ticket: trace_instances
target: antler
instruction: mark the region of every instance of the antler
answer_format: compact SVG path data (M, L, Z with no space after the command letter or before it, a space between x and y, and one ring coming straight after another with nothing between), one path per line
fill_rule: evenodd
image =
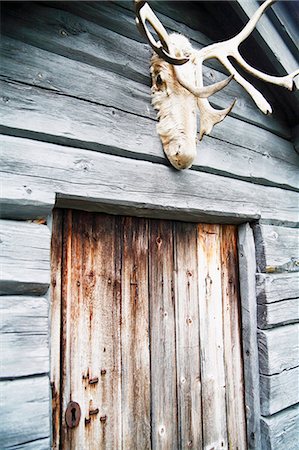
M193 94L199 97L206 98L214 94L225 87L230 82L233 77L231 76L225 80L218 82L206 87L203 86L199 87L193 86L189 83L186 82L180 73L177 66L183 65L189 61L189 57L183 56L179 57L175 54L175 50L172 45L168 35L164 27L146 2L142 0L135 0L136 22L137 26L141 33L147 37L149 43L155 52L164 60L174 66L175 72L179 83ZM146 21L149 22L159 37L160 41L156 42L146 25Z
M260 92L254 87L244 78L242 77L228 59L230 57L234 58L247 72L260 79L267 82L284 87L292 91L294 84L294 78L299 74L299 70L295 71L287 76L279 77L266 74L249 65L240 54L239 49L240 44L248 37L255 27L257 22L268 7L277 1L275 0L266 0L259 8L241 32L234 37L226 41L210 45L202 49L198 53L198 58L200 58L202 62L208 59L213 58L218 59L229 72L233 75L235 80L248 92L258 107L263 113L267 114L272 112L271 106Z
M263 113L268 114L272 112L272 108L262 94L243 77L239 73L231 63L229 57L233 58L244 69L255 77L267 82L284 87L290 90L294 89L294 79L299 73L299 69L288 75L280 77L266 74L249 65L240 54L239 49L240 44L248 37L255 27L258 21L267 8L273 4L277 0L266 0L258 9L241 32L234 37L223 42L212 44L199 50L193 50L192 55L178 55L178 50L174 48L164 27L145 1L135 0L136 12L137 16L136 21L139 28L147 37L151 46L158 54L163 59L174 66L174 69L178 82L185 88L198 98L197 101L201 116L200 140L204 134L209 134L215 124L223 120L233 107L236 100L227 108L222 110L214 109L209 103L207 98L223 88L234 78L250 95L258 107ZM206 87L203 86L203 74L202 67L204 60L217 58L232 76L222 81ZM196 81L195 86L187 82L183 77L179 66L189 61L195 62L196 70ZM148 20L160 38L161 42L156 42L146 26L146 20Z

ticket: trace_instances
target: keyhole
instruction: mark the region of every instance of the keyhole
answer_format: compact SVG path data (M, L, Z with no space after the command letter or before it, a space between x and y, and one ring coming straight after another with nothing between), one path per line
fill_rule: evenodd
M71 401L71 403L70 401L66 410L65 417L66 423L69 428L73 428L77 426L79 424L81 416L81 411L80 406L77 402Z
M75 424L76 420L76 408L72 408L71 410L72 418L71 418L73 425Z

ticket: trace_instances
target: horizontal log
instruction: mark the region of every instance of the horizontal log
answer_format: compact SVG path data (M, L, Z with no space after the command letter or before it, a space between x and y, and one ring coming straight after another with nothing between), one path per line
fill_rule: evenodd
M5 178L5 186L3 182L0 201L0 218L5 219L19 219L23 220L28 219L40 219L45 218L50 215L55 203L55 193L48 190L43 190L41 186L39 189L33 190L27 186L28 179L20 177L18 184L15 183L15 177L10 177L8 173Z
M298 366L299 342L298 336L299 330L299 324L292 324L268 330L258 331L259 361L260 369L260 373L264 375L269 375L278 374L283 371L291 369Z
M50 252L50 232L47 226L32 223L0 220L1 246L1 252L0 259L2 266L0 285L0 294L14 294L23 293L40 294L45 293L49 286Z
M107 2L101 2L96 6L90 5L86 7L79 4L70 5L66 3L61 7L69 10L82 14L90 20L85 20L70 12L61 10L60 4L56 3L59 9L51 8L46 5L28 5L26 9L21 6L10 8L3 15L5 19L2 26L2 33L6 35L72 59L83 62L87 62L90 66L99 67L127 78L149 85L150 80L148 67L151 53L149 45L138 42L140 38L132 14L128 13L125 21L123 12L120 17L118 6L109 4L110 14L113 18L113 25L108 29L110 21L105 24L105 17L107 17ZM234 97L240 99L235 106L231 114L288 138L290 138L290 131L281 121L275 118L266 116L260 112L250 97L238 83L232 82L229 86L214 96L212 101L217 107L225 108ZM227 76L213 68L204 68L205 83L212 83ZM133 31L134 40L120 35L124 21ZM198 37L199 42L204 41L201 34L184 27L186 36ZM174 30L178 27L177 23L168 18L162 17ZM192 41L196 48L203 46ZM87 82L86 88L87 92L91 82ZM102 20L95 21L100 15ZM96 85L101 80L99 76ZM118 28L115 24L118 20ZM75 84L78 84L78 76Z
M1 324L0 327L0 344L2 352L1 371L0 378L13 378L23 376L41 374L45 373L49 371L48 323L48 303L47 299L40 297L12 296L1 296L0 301Z
M25 333L34 335L47 334L48 332L48 301L45 297L25 296L0 296L0 312L1 316L0 329L0 334L9 333L18 333L20 334Z
M264 417L261 419L262 439L262 450L276 450L280 449L297 450L298 448L299 432L298 434L299 426L299 405L296 405L278 413L271 417Z
M2 82L3 90L3 100L0 104L0 112L3 116L2 124L6 133L37 137L43 140L81 147L109 153L153 161L166 163L159 137L156 132L156 122L146 117L138 117L116 108L89 102L68 96L60 95L52 91L18 83ZM287 141L263 130L261 134L259 129L252 125L246 124L229 117L225 126L223 122L219 125L215 135L219 134L222 139L207 137L198 145L198 153L193 168L212 173L217 173L268 185L273 185L298 190L297 163L299 156ZM234 147L227 141L227 136L235 134L234 141L239 140L238 146ZM247 136L247 142L251 142L252 149L247 149L242 134ZM285 162L281 161L282 147L286 155ZM259 142L255 141L254 135L261 137ZM269 139L273 150L269 151ZM231 129L236 130L232 134ZM256 148L260 149L257 154Z
M3 176L8 172L10 178L15 175L15 183L19 184L18 177L27 177L29 187L32 191L40 189L57 193L59 205L88 207L87 202L92 210L104 210L111 213L125 213L165 218L176 218L180 220L229 222L240 223L247 219L259 217L259 210L266 219L274 217L281 220L293 222L298 218L293 209L293 205L297 197L296 193L275 188L255 185L229 178L193 171L179 172L162 165L139 161L83 150L6 136L1 137L1 157ZM281 210L279 205L284 205Z
M297 297L299 290L299 281L297 273L288 273L268 274L264 274L260 273L256 275L256 280L257 300L259 304L271 303L286 299L293 299Z
M261 414L265 416L273 414L299 402L299 367L298 367L281 373L282 374L267 376L269 375L260 375Z
M149 62L151 54L151 48L145 43L135 41L94 23L80 18L65 11L59 10L38 4L28 4L26 9L21 5L7 5L2 15L2 32L6 35L20 40L41 48L45 48L50 51L80 61L85 61L94 66L116 72L136 81L148 83L149 79Z
M101 25L115 32L138 41L145 42L144 38L137 30L134 18L134 9L131 1L122 1L115 5L108 4L105 2L93 2L85 6L79 2L71 4L68 2L56 2L55 7L66 10L83 18ZM254 123L266 129L271 130L285 137L290 138L290 132L287 126L275 116L266 116L259 111L249 95L246 92L238 83L232 82L224 90L213 96L212 101L215 105L221 108L226 107L231 98L239 98L231 114L232 116L245 119L248 123ZM205 29L206 20L203 16L204 11L197 15L196 24L196 28L191 28L185 25L184 21L190 18L190 11L186 16L186 8L178 12L180 6L177 2L173 9L167 3L166 10L162 2L151 2L157 16L169 32L174 32L182 34L188 38L195 49L199 49L213 42L201 32L196 30L211 31L209 26ZM205 62L208 67L204 67L204 78L205 84L213 83L224 78L223 73L227 76L224 68L217 60L213 59ZM158 11L166 11L166 15ZM171 18L175 16L177 20ZM263 86L265 91L265 82Z
M39 334L35 335L24 333L0 333L0 344L2 353L0 379L11 379L19 377L44 374L49 371L49 351L48 338L47 334Z
M155 119L156 113L151 105L149 82L145 85L100 67L90 65L84 62L74 60L60 55L8 37L2 36L2 52L1 79L12 80L53 91L60 94L75 97L103 105L113 107L130 113Z
M272 328L279 325L283 325L291 323L299 322L299 298L295 298L268 304L258 304L257 308L258 322L258 327L262 329Z
M49 405L49 378L46 376L8 381L2 381L0 384L1 394L0 399L1 407L0 438L0 449L26 448L25 445L30 442L48 439L50 434ZM45 448L42 442L37 442L37 447L31 446L27 447L40 449Z
M292 272L299 271L298 243L299 241L299 229L293 228L281 227L269 225L258 225L254 227L256 247L256 252L258 271L261 272L271 273Z

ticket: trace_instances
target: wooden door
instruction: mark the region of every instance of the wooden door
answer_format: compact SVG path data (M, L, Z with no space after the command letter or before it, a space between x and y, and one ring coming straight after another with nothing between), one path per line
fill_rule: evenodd
M68 210L56 210L54 214L52 246L52 350L53 448L86 450L109 449L141 450L150 449L246 449L246 441L238 285L237 234L235 226L210 225L117 216ZM69 428L66 423L65 412L70 401L76 401L81 407L81 418L77 427Z

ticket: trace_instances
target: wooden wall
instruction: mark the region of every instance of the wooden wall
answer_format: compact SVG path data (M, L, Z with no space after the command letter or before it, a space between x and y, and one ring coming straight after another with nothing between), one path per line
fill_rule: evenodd
M1 213L3 218L1 238L3 264L1 288L1 309L4 319L1 324L1 336L5 351L1 377L1 389L5 389L5 418L1 425L1 448L49 448L49 415L48 300L46 295L50 280L49 262L50 232L46 225L27 222L50 215L54 205L135 215L203 222L238 223L260 219L255 231L257 262L258 339L260 354L260 370L262 447L266 449L295 448L296 386L298 382L296 356L298 313L296 272L298 268L297 230L298 218L298 156L290 140L291 134L288 125L276 116L268 117L259 112L247 94L234 82L213 98L213 105L220 107L227 106L235 96L239 99L231 115L199 144L197 157L192 170L177 172L166 162L155 128L155 113L150 104L149 58L151 53L136 29L130 2L66 2L2 4L1 125L1 157L2 185ZM209 42L205 35L186 25L187 12L182 6L178 15L175 6L157 2L156 7L164 12L160 17L169 30L180 31L192 39L192 44L198 48ZM205 83L224 78L221 67L213 62L205 71Z

